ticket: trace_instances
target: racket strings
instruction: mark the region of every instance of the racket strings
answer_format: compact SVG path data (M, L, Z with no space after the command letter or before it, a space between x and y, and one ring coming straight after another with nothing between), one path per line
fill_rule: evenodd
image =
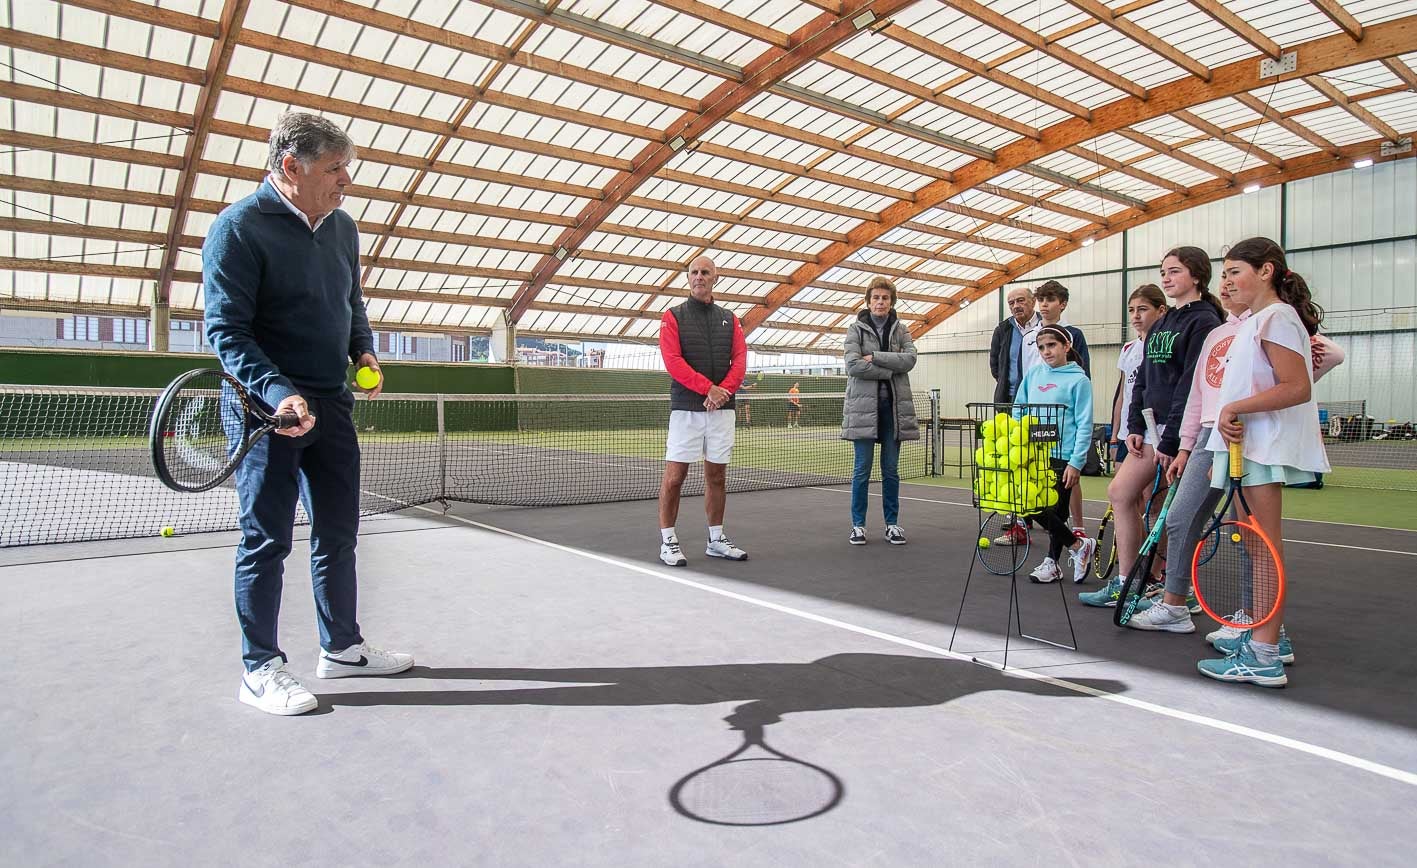
M224 469L243 444L248 420L246 405L233 385L215 372L193 378L175 395L162 420L162 449L168 473L178 482L185 485L199 485Z
M1265 621L1275 609L1279 596L1281 578L1277 561L1265 538L1249 526L1232 522L1224 522L1203 541L1196 561L1195 578L1196 591L1211 612L1221 614L1242 613L1256 623Z

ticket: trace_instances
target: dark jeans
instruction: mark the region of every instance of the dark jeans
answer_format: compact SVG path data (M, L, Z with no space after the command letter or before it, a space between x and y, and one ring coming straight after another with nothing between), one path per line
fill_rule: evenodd
M236 550L235 603L243 640L243 659L248 672L277 656L286 659L278 644L278 620L283 584L283 560L290 553L297 496L311 519L311 573L322 648L333 652L363 642L356 619L355 549L359 524L359 448L352 418L353 397L347 393L337 398L307 399L316 427L298 439L271 433L254 446L237 469L235 479L240 502L242 539Z
M892 402L888 399L878 402L878 428L876 440L854 440L855 456L852 486L851 515L853 526L864 526L867 509L869 484L873 463L876 444L880 443L884 521L886 525L898 524L899 512L899 486L898 463L901 442L896 439L894 413Z
M1065 488L1063 482L1063 474L1068 466L1067 462L1056 458L1050 458L1050 466L1057 478L1055 489L1059 495L1055 504L1032 516L1049 534L1050 542L1048 556L1056 560L1061 556L1063 550L1077 541L1069 523L1070 510L1070 489Z

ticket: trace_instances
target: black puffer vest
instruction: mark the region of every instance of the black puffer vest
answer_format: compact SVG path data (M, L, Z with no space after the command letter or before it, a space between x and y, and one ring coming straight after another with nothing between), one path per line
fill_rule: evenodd
M672 310L678 329L681 353L689 366L716 384L721 382L727 375L731 366L734 330L734 314L715 304L705 304L690 298ZM693 392L675 380L671 380L671 408L676 410L705 411L704 402L707 395ZM731 398L723 409L735 408L735 403Z

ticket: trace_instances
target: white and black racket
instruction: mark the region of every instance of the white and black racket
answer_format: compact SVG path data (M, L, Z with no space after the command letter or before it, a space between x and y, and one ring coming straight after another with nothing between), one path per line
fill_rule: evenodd
M299 417L291 413L272 415L252 402L245 388L232 376L217 369L197 369L182 374L167 387L159 398L150 421L149 438L154 469L159 479L174 491L194 493L211 489L228 479L252 447L262 438L274 430L299 426Z

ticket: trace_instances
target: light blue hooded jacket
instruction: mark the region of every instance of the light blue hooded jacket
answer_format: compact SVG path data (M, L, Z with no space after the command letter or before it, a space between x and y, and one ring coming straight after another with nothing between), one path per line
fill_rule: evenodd
M1061 404L1067 408L1063 411L1059 442L1051 450L1052 457L1064 460L1080 472L1084 464L1092 435L1093 421L1093 406L1092 385L1082 367L1075 362L1070 362L1053 369L1046 364L1037 364L1024 373L1015 398L1016 404Z

